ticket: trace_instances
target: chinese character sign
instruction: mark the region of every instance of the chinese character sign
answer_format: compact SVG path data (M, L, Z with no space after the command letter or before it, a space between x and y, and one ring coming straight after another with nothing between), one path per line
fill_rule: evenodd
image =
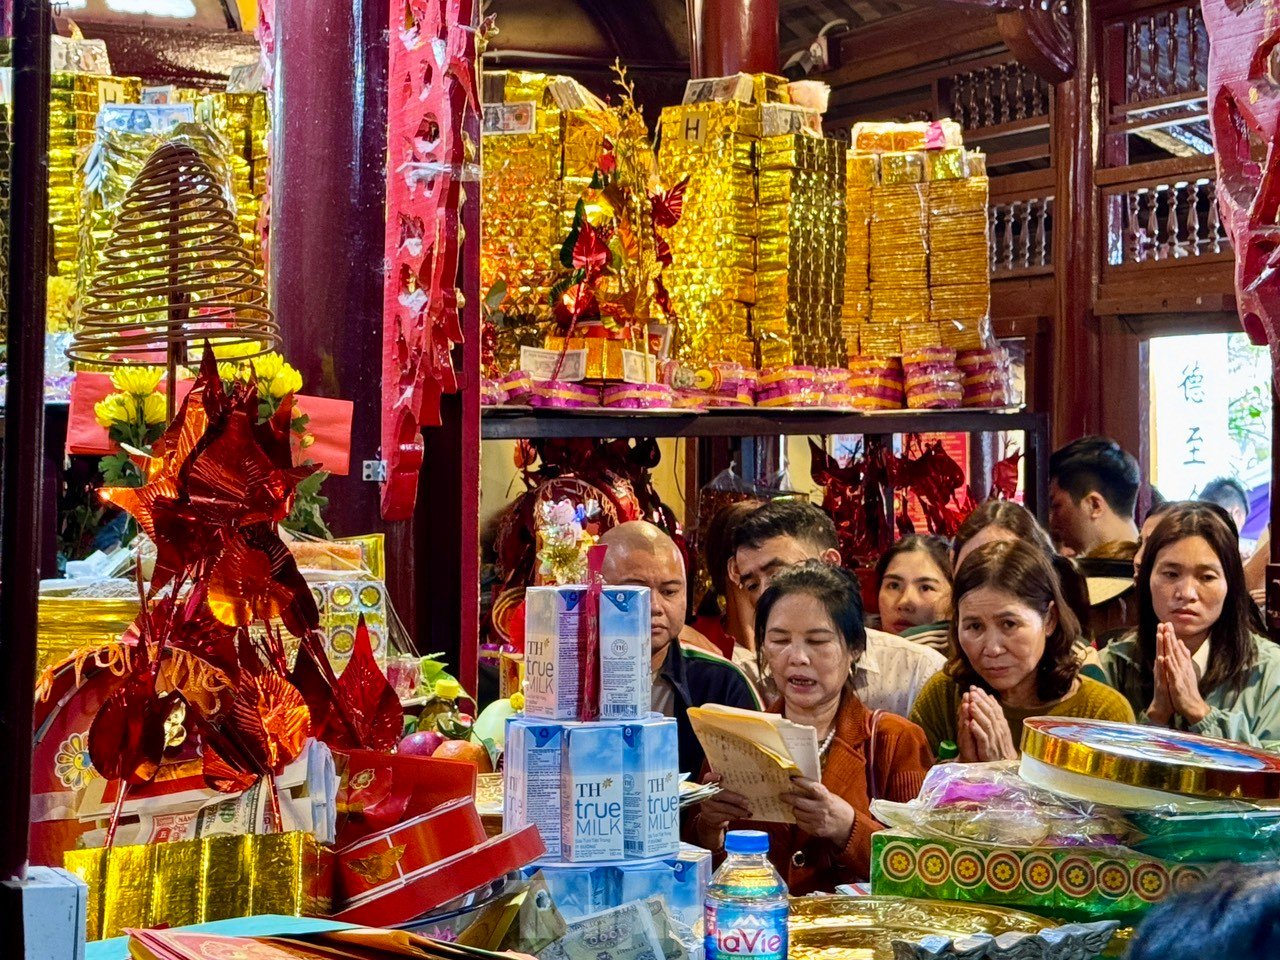
M1228 431L1228 406L1232 388L1228 370L1227 337L1165 337L1153 341L1150 362L1151 392L1151 441L1154 467L1152 482L1167 499L1184 499L1194 497L1209 480L1230 472L1228 465L1232 454Z

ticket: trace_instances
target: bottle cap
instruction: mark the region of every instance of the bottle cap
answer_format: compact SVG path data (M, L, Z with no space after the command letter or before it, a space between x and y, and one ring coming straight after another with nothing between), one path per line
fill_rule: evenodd
M458 699L462 693L462 689L459 682L455 679L443 678L436 681L434 688L434 694L437 699Z
M727 853L746 854L767 854L769 849L769 835L763 831L745 830L734 830L727 833L725 841L725 849Z
M956 759L959 754L958 746L955 742L948 740L944 740L939 743L937 755L938 760L944 762Z

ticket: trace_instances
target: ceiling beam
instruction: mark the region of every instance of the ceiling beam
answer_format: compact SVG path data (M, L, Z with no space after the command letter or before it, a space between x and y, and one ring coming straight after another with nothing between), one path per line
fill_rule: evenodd
M679 54L661 19L649 0L576 0L577 5L590 18L617 56L625 62L632 59L662 62L677 60Z

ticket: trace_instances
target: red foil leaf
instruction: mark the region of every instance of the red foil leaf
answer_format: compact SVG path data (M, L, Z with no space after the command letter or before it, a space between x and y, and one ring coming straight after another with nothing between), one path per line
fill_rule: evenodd
M301 692L312 710L313 728L316 738L337 749L359 749L388 750L398 742L403 729L403 713L398 696L375 660L366 623L361 615L351 656L340 679L335 676L322 648L313 635L303 640L290 679Z
M283 542L268 524L259 524L243 529L231 538L209 576L208 603L215 617L223 623L234 626L245 626L256 620L282 619L287 629L297 637L318 626L319 618L314 598L293 557Z
M677 224L682 217L684 199L689 180L687 176L668 191L650 196L653 221L657 227L668 228Z
M159 770L165 747L165 723L174 703L174 698L158 696L150 670L142 669L132 675L100 708L90 727L88 737L89 753L95 769L107 780L121 780L130 785L144 784L154 779Z
M310 734L310 714L301 694L288 680L275 673L265 672L259 675L242 677L229 713L222 722L205 730L205 778L215 790L241 790L246 780L250 784L260 776L275 775L299 756Z
M609 251L603 233L595 228L589 221L584 220L572 253L573 267L586 270L588 279L598 275L608 263Z

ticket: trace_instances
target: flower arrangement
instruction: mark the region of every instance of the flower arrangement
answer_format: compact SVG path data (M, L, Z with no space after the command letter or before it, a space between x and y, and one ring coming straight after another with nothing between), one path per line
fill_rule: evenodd
M557 501L543 500L537 505L536 522L538 544L539 578L543 583L572 584L585 582L587 574L587 551L598 541L591 529L599 513L599 504L593 501L576 505L567 499Z
M152 446L166 428L167 400L160 387L165 375L164 367L118 367L110 377L116 390L95 405L95 418L121 450L99 460L105 485L139 487L145 481L136 459L152 453ZM244 357L258 348L256 343L215 348L218 378L227 394L233 392L240 383L253 383L256 388L259 425L271 420L286 400L295 397L304 384L300 372L275 351L248 358ZM332 536L321 514L329 501L319 493L327 474L316 470L299 483L290 514L281 523L287 530L325 538ZM294 400L290 428L300 449L305 450L315 442L308 429L309 418Z

